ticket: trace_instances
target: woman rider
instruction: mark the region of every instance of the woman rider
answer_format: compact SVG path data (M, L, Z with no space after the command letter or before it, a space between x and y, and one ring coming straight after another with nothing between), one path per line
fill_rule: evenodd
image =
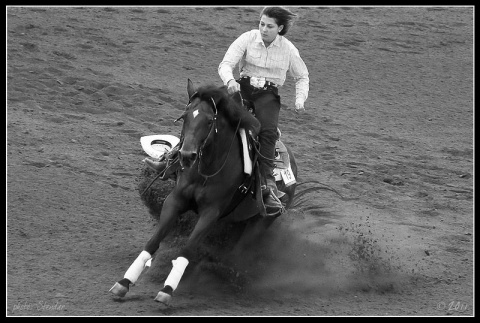
M259 166L262 177L262 186L265 206L268 214L277 216L282 207L281 203L276 196L277 188L273 174L275 153L275 145L278 138L277 130L280 110L280 97L277 90L284 84L288 70L296 82L295 112L304 112L304 103L308 97L309 85L308 70L297 49L288 39L284 37L292 25L296 15L283 7L265 7L260 14L259 28L244 33L231 44L218 68L219 76L227 87L230 94L241 91L243 99L253 102L256 116L262 126L259 134L260 150ZM237 81L233 75L233 70L238 63L240 77Z

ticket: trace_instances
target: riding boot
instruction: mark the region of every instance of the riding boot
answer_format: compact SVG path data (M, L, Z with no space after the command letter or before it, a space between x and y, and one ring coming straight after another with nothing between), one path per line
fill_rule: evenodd
M159 173L163 171L166 167L167 163L167 161L155 161L148 158L146 158L143 160L148 167L155 171Z
M265 206L266 212L268 216L277 216L282 212L283 206L281 202L278 198L278 190L276 184L275 179L272 173L268 173L265 177L265 185L262 185L262 189L263 201Z
M167 179L171 177L173 173L177 170L178 166L178 160L177 156L178 156L179 147L177 145L169 152L161 156L159 160L155 161L148 158L146 158L143 160L148 167L155 171L159 173L164 172L168 165L169 167L163 176L164 179Z

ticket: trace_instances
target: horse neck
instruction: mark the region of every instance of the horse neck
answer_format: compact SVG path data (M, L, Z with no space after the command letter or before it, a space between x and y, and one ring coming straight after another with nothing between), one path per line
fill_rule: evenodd
M218 170L225 164L224 167L228 169L228 160L226 164L226 159L234 160L239 159L240 153L239 146L239 139L235 128L230 126L226 126L218 130L218 134L213 129L213 139L209 145L205 146L202 158L202 162L206 168L207 167Z

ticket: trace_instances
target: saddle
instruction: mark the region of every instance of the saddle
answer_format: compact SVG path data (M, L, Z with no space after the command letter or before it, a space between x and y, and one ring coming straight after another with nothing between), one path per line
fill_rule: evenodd
M232 198L230 205L224 212L222 217L227 215L236 209L249 192L255 201L257 209L262 216L268 216L263 201L261 186L261 178L258 160L258 141L250 135L246 136L244 130L240 129L239 134L242 142L242 146L245 178L243 183L241 184ZM276 143L274 170L275 181L284 180L286 187L295 182L285 180L283 173L291 172L290 163L290 158L286 146L278 139ZM235 216L237 217L242 213L248 213L245 209L250 207L245 205ZM278 190L278 196L281 200L285 193ZM278 131L280 138L280 131ZM284 212L283 211L276 216Z
M287 169L290 165L290 160L288 152L286 147L280 139L276 141L275 156L275 160L274 164L275 168L282 169Z

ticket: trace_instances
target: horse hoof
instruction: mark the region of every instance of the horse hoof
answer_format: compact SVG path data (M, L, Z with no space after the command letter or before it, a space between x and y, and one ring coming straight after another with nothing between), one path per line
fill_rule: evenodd
M172 296L171 295L161 291L160 290L154 300L158 302L160 302L166 305L169 305L171 301Z
M128 287L126 287L122 285L117 282L116 281L115 285L108 291L115 295L120 297L124 297L129 290Z

